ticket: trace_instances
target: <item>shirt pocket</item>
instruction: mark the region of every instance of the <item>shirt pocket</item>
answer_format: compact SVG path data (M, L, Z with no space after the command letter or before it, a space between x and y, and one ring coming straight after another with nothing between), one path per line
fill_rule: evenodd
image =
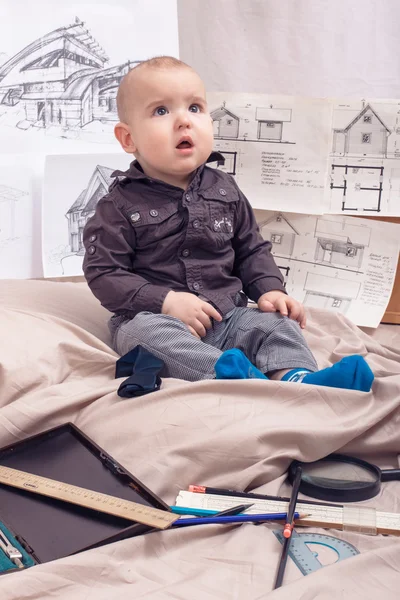
M235 202L222 202L214 200L208 200L209 224L210 235L219 248L232 239L234 235L235 225L234 221L235 217Z
M179 207L173 204L169 204L160 207L154 208L148 206L133 208L127 212L127 216L131 225L135 232L136 244L137 249L141 249L156 245L163 240L181 234L185 220L183 213L179 212Z

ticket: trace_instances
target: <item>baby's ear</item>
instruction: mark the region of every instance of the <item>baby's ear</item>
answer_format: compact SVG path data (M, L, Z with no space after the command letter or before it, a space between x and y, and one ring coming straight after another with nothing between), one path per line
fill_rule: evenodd
M119 142L125 152L131 154L135 153L137 149L132 137L130 129L128 125L122 122L118 122L114 128L114 132L115 136Z

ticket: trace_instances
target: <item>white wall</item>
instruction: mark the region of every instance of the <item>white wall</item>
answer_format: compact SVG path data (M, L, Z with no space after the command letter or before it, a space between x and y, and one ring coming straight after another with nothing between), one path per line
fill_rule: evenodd
M400 1L396 0L178 0L180 47L180 58L195 67L203 78L209 91L231 91L316 96L346 96L388 98L400 98Z

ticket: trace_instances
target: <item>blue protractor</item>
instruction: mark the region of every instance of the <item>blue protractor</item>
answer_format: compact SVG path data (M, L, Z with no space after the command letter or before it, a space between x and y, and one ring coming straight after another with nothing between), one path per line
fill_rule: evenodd
M355 556L359 553L358 549L347 541L328 535L316 533L298 533L293 530L292 535L292 539L290 544L289 555L295 563L304 576L322 568L327 565L322 564L318 559L318 553L310 549L309 544L324 546L334 551L337 558L336 562ZM280 531L274 531L275 536L283 544L284 538L281 529Z

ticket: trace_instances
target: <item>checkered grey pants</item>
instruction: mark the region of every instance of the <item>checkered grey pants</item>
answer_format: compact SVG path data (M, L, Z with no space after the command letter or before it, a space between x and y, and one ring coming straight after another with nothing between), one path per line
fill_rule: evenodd
M263 313L257 309L240 307L235 309L225 316L222 322L212 321L212 328L208 330L206 336L200 340L193 336L180 320L170 316L148 312L138 313L131 321L115 315L109 323L114 351L122 356L139 345L164 361L165 366L160 375L164 377L172 377L190 381L195 381L215 378L214 366L223 351L233 348L239 348L260 371L266 374L276 370L296 368L303 368L314 371L318 368L315 360L305 341L298 323L278 313Z

